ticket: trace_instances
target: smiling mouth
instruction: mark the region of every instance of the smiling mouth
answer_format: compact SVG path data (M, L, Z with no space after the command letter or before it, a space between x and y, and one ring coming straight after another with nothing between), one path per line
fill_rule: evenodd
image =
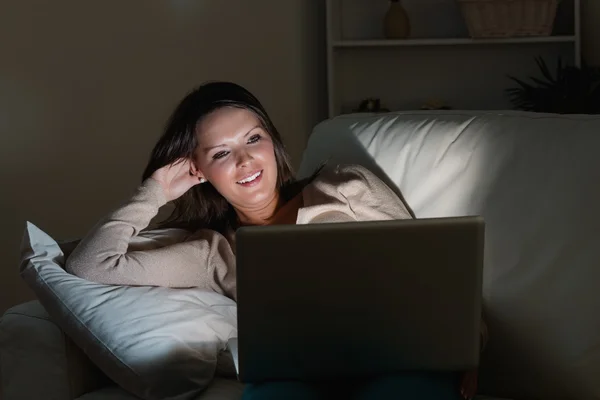
M254 181L261 176L263 171L261 170L241 180L236 182L236 183L241 184L245 184L250 183Z

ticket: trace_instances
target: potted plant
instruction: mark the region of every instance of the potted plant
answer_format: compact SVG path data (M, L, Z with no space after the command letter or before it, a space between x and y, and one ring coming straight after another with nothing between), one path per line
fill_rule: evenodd
M554 77L544 60L540 57L536 57L536 62L541 73L541 77L530 77L531 82L526 82L513 76L507 76L518 85L506 90L511 102L516 109L537 112L565 114L600 114L600 68L585 65L580 68L575 66L564 65L559 56Z

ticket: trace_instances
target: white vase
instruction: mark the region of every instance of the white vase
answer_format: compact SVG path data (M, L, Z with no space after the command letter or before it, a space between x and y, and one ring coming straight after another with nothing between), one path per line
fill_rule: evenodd
M389 8L386 13L384 19L384 34L387 39L407 39L410 35L410 21L406 11L399 0L391 0Z

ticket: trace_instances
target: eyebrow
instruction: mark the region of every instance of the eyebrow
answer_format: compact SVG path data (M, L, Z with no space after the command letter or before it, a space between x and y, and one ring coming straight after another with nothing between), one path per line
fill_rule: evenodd
M222 147L225 147L224 143L219 145L217 145L209 147L206 147L202 150L206 153L207 153L214 149ZM246 137L252 132L258 128L262 128L262 124L261 126L260 124L253 127L243 136L244 138Z

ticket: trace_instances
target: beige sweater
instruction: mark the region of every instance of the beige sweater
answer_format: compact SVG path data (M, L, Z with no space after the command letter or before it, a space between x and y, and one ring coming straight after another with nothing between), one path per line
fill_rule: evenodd
M181 241L157 248L133 251L128 250L131 242L151 221L166 202L162 189L156 180L148 179L137 190L129 202L106 217L83 239L68 258L66 264L67 271L82 278L104 284L146 286L161 286L181 288L198 286L236 299L236 276L234 246L234 235L227 237L208 229L183 237ZM343 165L324 169L313 182L306 186L302 192L303 205L298 212L296 224L333 222L403 219L412 218L406 206L396 194L369 170L357 165ZM487 328L483 318L481 322L482 348L486 345L488 338Z
M182 287L201 287L236 299L236 276L234 246L234 236L226 237L212 230L201 230L176 243L157 248L134 251L129 250L130 243L151 221L166 202L162 189L158 183L150 178L139 187L130 201L109 215L91 230L67 259L66 268L68 272L94 282L119 285ZM302 192L303 205L298 212L296 224L328 222L404 219L412 218L406 206L396 194L370 171L360 166L346 165L325 168Z

